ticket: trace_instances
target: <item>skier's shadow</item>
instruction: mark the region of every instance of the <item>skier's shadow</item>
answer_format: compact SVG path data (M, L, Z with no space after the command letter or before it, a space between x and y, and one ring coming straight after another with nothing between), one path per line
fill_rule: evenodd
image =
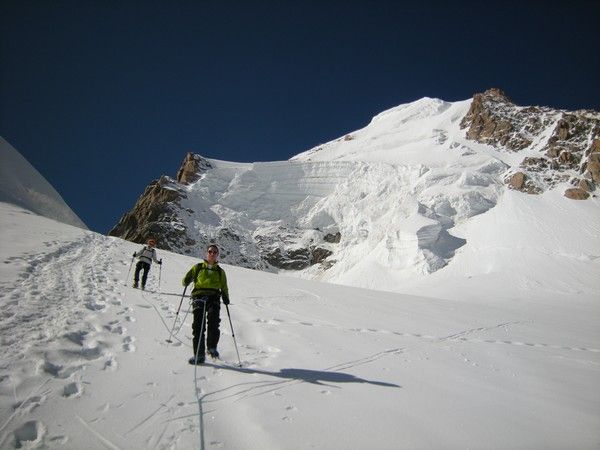
M401 386L396 384L384 382L368 380L347 373L332 371L325 371L291 368L284 368L276 372L250 368L216 365L209 363L204 364L218 368L248 374L266 375L272 377L280 378L284 380L306 382L318 385L325 385L332 386L328 383L362 383L375 385L385 387L390 387L401 388Z

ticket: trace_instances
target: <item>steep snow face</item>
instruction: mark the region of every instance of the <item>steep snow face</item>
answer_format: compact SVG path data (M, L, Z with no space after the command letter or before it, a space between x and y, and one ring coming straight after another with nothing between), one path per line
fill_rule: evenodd
M381 113L373 118L368 126L334 141L319 146L295 156L292 160L309 161L320 161L343 160L410 165L424 164L428 166L446 163L455 159L455 155L444 153L454 143L464 134L457 125L469 109L470 101L450 103L437 99L424 98L412 103L401 105Z
M263 261L264 255L274 255L283 250L306 248L309 243L322 241L323 230L315 230L320 225L323 229L335 225L333 220L322 219L318 225L304 226L305 219L321 202L333 193L353 172L355 165L348 162L297 162L291 161L245 164L226 163L210 159L213 169L205 172L196 183L188 187L187 198L181 200L183 222L181 227L195 234L217 241L222 248L223 258L230 263L256 268L268 268ZM200 240L191 253L202 252L207 240Z
M354 285L376 287L379 266L393 269L395 277L402 278L432 273L444 267L466 240L452 236L450 229L471 217L486 211L495 205L503 187L500 176L508 167L485 146L467 141L458 125L469 107L470 101L450 103L437 99L426 98L381 113L365 128L303 153L285 162L239 164L210 160L214 168L206 171L197 182L188 187L187 198L181 201L183 209L181 227L191 235L202 236L186 252L200 252L209 239L222 244L224 260L230 263L265 269L300 269L299 275L335 281L348 280ZM360 278L351 276L357 269L370 275ZM331 238L339 233L338 240Z
M14 204L25 208L42 216L81 228L87 229L86 225L71 209L64 201L60 195L30 163L15 149L6 141L0 137L0 201Z

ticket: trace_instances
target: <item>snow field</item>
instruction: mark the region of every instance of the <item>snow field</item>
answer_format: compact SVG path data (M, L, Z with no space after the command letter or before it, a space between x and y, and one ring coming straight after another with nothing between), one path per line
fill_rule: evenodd
M242 364L239 368L226 312L222 307L220 351L224 362L193 367L186 363L192 352L190 307L184 298L172 345L166 344L182 294L181 277L198 260L158 250L164 262L158 291L159 266L152 267L147 291L133 290L125 280L136 245L63 225L3 204L1 227L13 238L3 243L1 285L0 448L286 448L351 448L562 447L593 448L599 441L600 400L596 387L600 362L597 303L588 295L546 295L546 302L513 297L505 301L497 284L498 298L468 299L469 287L453 288L454 301L345 287L226 266L232 301L230 309Z

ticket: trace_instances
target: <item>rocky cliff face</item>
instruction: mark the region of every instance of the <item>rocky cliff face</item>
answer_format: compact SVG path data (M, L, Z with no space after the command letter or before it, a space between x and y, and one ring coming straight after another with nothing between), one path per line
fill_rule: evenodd
M211 168L211 164L206 160L198 155L188 153L184 159L175 180L167 176L163 176L158 180L152 181L147 187L134 206L132 210L122 216L119 222L108 234L138 243L144 243L151 237L157 239L158 247L166 250L177 251L196 242L186 233L186 229L180 220L181 208L180 200L186 197L186 191L185 186L195 181L200 177L202 172Z
M542 107L520 107L511 102L503 92L497 89L491 89L484 93L474 95L469 112L461 122L461 127L465 129L467 138L482 143L492 145L500 151L518 152L524 155L519 167L513 169L506 175L506 182L510 188L532 194L537 194L554 187L559 183L567 181L573 186L565 191L566 196L573 199L587 199L597 188L599 182L600 156L600 116L598 112L586 110L571 112Z

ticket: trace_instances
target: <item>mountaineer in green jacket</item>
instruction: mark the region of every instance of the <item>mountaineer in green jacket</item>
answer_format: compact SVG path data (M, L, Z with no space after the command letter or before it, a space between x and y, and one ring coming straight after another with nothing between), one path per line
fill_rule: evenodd
M207 249L206 259L192 267L184 277L182 283L184 287L193 282L194 286L191 295L193 307L193 346L195 354L189 360L189 364L202 364L205 360L205 340L204 334L205 315L207 327L206 337L207 351L212 358L219 358L217 347L220 336L220 298L221 296L225 305L229 305L229 295L225 271L219 266L217 260L220 249L212 243Z

